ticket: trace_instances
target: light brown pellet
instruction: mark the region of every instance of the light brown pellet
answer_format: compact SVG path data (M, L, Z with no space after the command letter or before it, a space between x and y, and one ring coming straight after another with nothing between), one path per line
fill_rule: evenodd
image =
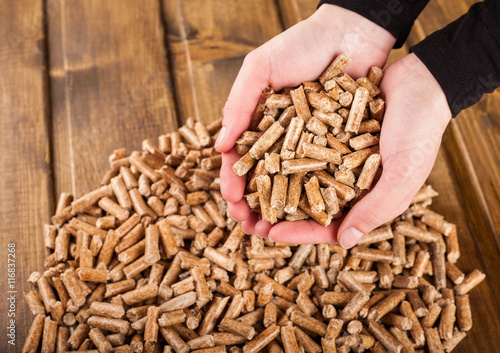
M295 152L302 130L304 126L304 120L298 117L293 117L288 126L288 130L285 136L284 142L281 151L280 155L283 160L289 159L293 159L295 156Z
M282 162L282 173L284 174L305 173L325 169L327 165L327 161L324 161L307 158L302 158L300 159L286 160Z
M370 310L367 317L369 319L377 321L381 319L384 315L388 313L401 303L405 299L406 295L404 292L394 292L378 303L373 307Z
M430 353L444 353L444 348L443 348L441 340L438 333L437 329L433 328L425 328L424 330L428 348Z
M455 291L457 295L465 295L477 285L485 279L485 274L478 270L474 270L474 271L468 274L465 278L463 282L455 287Z
M280 327L273 324L268 327L252 340L246 344L243 348L243 353L255 353L259 352L271 342L279 335L280 331Z
M304 185L308 201L312 211L316 213L319 212L325 211L325 204L322 195L320 191L319 180L314 176Z
M58 325L56 321L51 320L50 317L45 317L43 328L42 342L41 347L41 352L45 353L46 352L52 352L56 349L57 329Z
M117 319L121 319L125 314L125 310L122 306L104 302L92 302L87 312L88 315L95 315L104 316Z
M87 322L90 327L95 327L104 330L119 333L126 335L129 331L130 327L130 323L125 320L109 318L94 315L90 316Z
M212 331L215 326L225 307L230 297L215 297L204 318L198 331L199 335L205 335Z
M189 346L186 343L177 332L173 329L169 327L160 327L160 329L159 330L162 336L169 345L173 348L176 353L188 353L190 350Z
M462 331L469 331L472 327L472 317L471 308L469 300L469 296L467 294L463 295L459 295L455 297L456 302L457 314L457 318L459 326Z
M456 306L452 303L448 303L443 309L441 313L441 318L439 326L439 336L444 340L450 339L452 337L454 324L456 319Z
M262 215L263 219L273 224L277 222L277 218L275 210L272 208L271 203L272 191L271 180L268 175L261 175L256 179L258 194L259 192L259 201Z
M106 338L102 332L99 328L94 328L90 330L89 335L90 338L94 344L98 349L99 352L104 353L109 353L113 352L113 348L111 344Z
M393 353L399 353L402 351L403 345L397 340L381 325L372 320L369 320L369 325L368 329L371 334L386 348L388 352Z
M410 303L407 301L402 301L400 308L401 313L412 321L412 328L410 329L410 333L414 340L417 346L423 346L425 342L424 332L420 323L412 308Z

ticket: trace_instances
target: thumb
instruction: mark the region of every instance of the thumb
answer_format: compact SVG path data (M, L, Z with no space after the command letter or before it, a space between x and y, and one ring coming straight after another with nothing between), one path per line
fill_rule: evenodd
M384 166L383 171L380 179L373 189L352 208L347 214L339 229L339 241L342 247L347 248L351 248L357 244L365 235L374 229L400 215L407 209L410 204L412 199L423 184L430 171L434 160L432 157L427 163L430 167L421 165L415 166L411 163L411 156L414 151L410 150L389 157Z
M244 60L243 64L233 85L224 108L223 126L216 141L215 146L216 150L222 153L229 151L243 132L247 130L250 124L253 113L258 102L262 91L268 86L270 73L267 65L269 61L265 57L262 50L257 49L247 55Z

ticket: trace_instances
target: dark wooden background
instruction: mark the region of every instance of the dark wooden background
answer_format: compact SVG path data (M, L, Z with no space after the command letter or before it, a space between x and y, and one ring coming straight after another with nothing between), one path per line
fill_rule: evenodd
M308 16L315 10L317 0L17 0L0 2L0 117L2 137L0 141L0 292L1 352L20 352L32 319L21 293L30 289L26 279L33 270L42 270L44 255L41 226L49 221L59 193L65 190L77 195L96 188L107 166L107 156L116 148L124 146L131 150L140 148L141 141L175 129L189 116L206 121L218 118L230 88L245 55L257 46ZM474 329L455 352L498 352L497 341L500 324L499 296L500 289L500 95L499 90L463 113L449 126L436 164L429 181L441 194L433 207L458 225L462 254L459 265L465 272L477 267L487 273L487 280L472 293ZM466 12L474 0L432 0L417 22L405 47L391 53L391 61L406 54L410 46ZM10 241L16 243L16 303L17 347L8 346L6 342L7 310L7 245Z

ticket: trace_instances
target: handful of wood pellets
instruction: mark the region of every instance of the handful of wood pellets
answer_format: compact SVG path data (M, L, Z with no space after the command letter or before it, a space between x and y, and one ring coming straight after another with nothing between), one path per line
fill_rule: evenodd
M419 191L408 210L401 216L369 234L350 252L335 244L298 245L278 243L253 235L245 235L240 224L227 217L226 203L219 192L220 156L212 147L221 125L221 120L207 126L190 119L176 132L160 136L157 147L150 139L143 142L143 150L127 154L123 148L110 155L110 169L104 176L101 187L75 199L67 193L61 194L52 223L44 227L44 241L48 254L45 261L45 271L32 273L28 281L38 288L24 294L34 318L22 351L116 353L144 352L183 353L232 353L361 352L369 350L375 353L424 352L425 346L430 353L451 352L472 327L471 310L467 293L485 278L478 270L465 275L455 264L460 255L456 227L427 207L438 193L428 186Z
M380 98L378 86L382 78L382 69L373 66L367 77L360 78L356 81L343 72L351 59L344 55L339 55L319 78L319 82L305 82L296 89L286 88L276 94L270 87L261 94L265 103L258 103L249 131L244 132L236 143L236 151L243 155L233 166L233 171L239 176L248 175L246 200L253 211L261 213L263 219L273 224L280 220L295 221L311 218L323 226L328 226L332 220L341 217L344 209L352 206L364 196L376 179L381 161L378 144L385 107L384 101Z

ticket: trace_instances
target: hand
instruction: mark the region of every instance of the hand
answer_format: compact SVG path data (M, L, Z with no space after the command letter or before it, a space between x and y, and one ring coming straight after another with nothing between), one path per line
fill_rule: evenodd
M380 142L383 170L380 180L370 192L350 210L338 229L340 244L347 249L357 244L362 237L375 228L391 220L405 211L416 193L428 177L434 164L445 129L451 118L451 112L443 91L438 83L420 60L414 54L410 54L389 66L385 71L380 89L386 100L386 111L382 127ZM293 242L301 239L300 234L303 228L285 223L280 223L272 228L269 237L275 241L286 242ZM335 235L329 228L314 227L314 242L332 243L336 240Z
M262 90L268 86L272 86L277 91L285 87L297 86L304 81L316 80L336 56L341 53L352 56L353 60L345 72L354 77L366 76L371 66L383 66L396 40L389 32L363 17L355 13L337 6L327 4L320 7L315 14L272 39L247 55L225 105L223 126L215 146L218 151L222 152L221 191L228 203L229 212L234 219L242 221L243 229L248 233L254 233L264 236L268 234L271 224L262 220L258 221L258 215L250 211L243 197L246 178L236 176L232 170L232 166L239 157L232 149L237 139L248 127Z

